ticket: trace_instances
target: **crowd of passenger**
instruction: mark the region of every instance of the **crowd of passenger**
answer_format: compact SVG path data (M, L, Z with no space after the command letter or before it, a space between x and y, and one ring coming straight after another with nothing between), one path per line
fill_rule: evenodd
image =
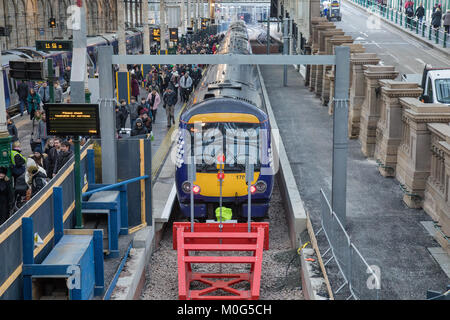
M17 91L19 98L19 112L22 117L26 112L31 122L30 146L31 154L24 154L22 146L19 140L19 133L13 119L7 114L8 131L12 139L11 165L10 169L11 179L7 177L8 168L0 166L0 225L44 187L61 169L73 155L73 143L70 137L55 137L47 136L46 115L46 104L50 103L50 88L47 82L37 82L31 88L27 82L23 81L18 83ZM164 109L168 128L175 124L175 107L179 101L184 102L189 101L191 94L200 82L205 65L153 65L148 73L144 76L140 65L128 66L131 74L131 97L129 105L124 99L115 106L117 137L121 138L122 129L126 127L129 118L131 129L130 136L153 134L152 127L156 120L158 110L160 106ZM196 41L177 46L176 54L215 54L219 48L219 43L224 35L203 36ZM54 84L54 103L70 102L70 95L66 91L70 84L71 67L67 67L63 75L64 81L63 87L57 80ZM84 138L82 144L86 143Z

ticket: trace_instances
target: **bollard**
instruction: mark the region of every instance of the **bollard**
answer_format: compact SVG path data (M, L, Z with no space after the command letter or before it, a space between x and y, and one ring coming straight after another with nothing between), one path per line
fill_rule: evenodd
M422 37L425 37L425 30L426 26L424 22L422 25Z
M443 43L443 47L446 48L447 34L448 33L444 32Z
M429 30L428 39L431 40L432 40L431 33L432 35L432 28L430 24Z
M438 44L439 42L439 29L436 29L435 34L435 43Z
M419 31L419 27L418 29L419 25L419 21L416 21L416 33L417 35Z
M395 14L395 22L397 25L398 21L398 11L396 11Z
M400 26L402 26L402 23L403 17L402 13L400 13Z

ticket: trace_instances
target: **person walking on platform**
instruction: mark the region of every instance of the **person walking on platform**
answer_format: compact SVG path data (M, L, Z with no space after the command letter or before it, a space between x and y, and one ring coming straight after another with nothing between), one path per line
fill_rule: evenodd
M177 95L175 91L173 90L173 86L169 85L165 92L163 96L164 108L166 109L167 123L167 127L170 128L171 126L171 120L173 124L175 124L174 115L174 109L177 102Z
M19 97L19 101L20 111L21 116L23 116L24 110L26 109L27 105L27 101L29 90L29 88L26 82L25 81L21 81L17 88L17 93Z
M134 98L135 96L136 102L139 98L140 94L139 83L136 75L134 75L132 76L131 85L131 94Z
M71 76L71 67L69 66L67 66L64 71L63 78L65 82L63 85L63 90L64 92L67 91L68 87L70 86Z
M61 86L59 81L56 81L54 84L54 99L55 103L62 103L63 101L63 90Z
M443 23L445 30L445 31L448 35L450 32L450 9L447 9L447 10L443 17Z
M45 105L50 102L50 91L47 82L44 82L40 88L39 87L38 93L41 99L41 101L43 105L44 110L46 110L46 106Z
M434 29L438 30L440 28L441 24L442 17L442 13L439 7L437 7L435 11L432 15L432 19L431 23Z
M135 97L134 96L130 98L131 103L128 105L128 109L130 116L130 124L131 128L133 128L136 120L139 116L138 111L139 105L136 101Z
M33 120L32 121L32 128L30 142L30 149L33 150L34 150L37 145L41 146L41 139L38 137L40 136L39 131L39 123L41 119L41 113L39 110L35 112L35 116Z
M52 178L54 170L58 156L61 151L61 144L62 142L60 138L55 138L54 141L54 145L48 152L48 160L47 177Z
M417 17L419 25L422 26L422 24L423 18L425 14L425 10L422 3L420 3L416 10L415 15Z
M155 88L148 96L147 99L147 101L150 107L151 117L153 123L155 123L156 119L157 110L159 105L161 101L160 95L157 92Z
M116 131L117 137L115 138L118 138L119 132L120 134L122 119L122 114L120 110L120 106L116 104L115 109L115 115Z
M30 116L30 120L33 120L36 110L40 110L40 106L41 100L39 96L35 91L33 88L30 88L27 100L28 106L28 113Z
M41 144L41 150L45 150L45 146L48 138L47 131L46 113L43 113L42 112L40 121L38 123L38 139L40 140Z
M142 97L141 100L141 102L138 108L138 112L139 116L143 116L141 115L145 113L148 114L150 111L150 106L145 97Z
M191 77L193 81L193 87L196 89L201 79L202 75L202 70L196 65L193 70L192 72L192 76Z
M119 102L121 102L120 108L121 118L121 125L120 123L121 128L125 128L126 124L126 121L129 115L129 110L125 100L123 99Z
M147 128L143 125L143 122L141 118L137 118L135 124L135 125L132 131L131 132L131 136L135 136L147 134L148 132Z
M13 120L8 116L7 125L7 129L9 134L12 138L11 143L15 143L14 142L19 140L18 137L18 131L16 126L15 125Z
M181 96L182 102L187 102L189 98L191 92L193 83L192 79L189 75L189 73L190 72L186 71L183 77L182 76L180 80Z
M152 132L152 120L149 115L148 113L143 113L140 117L142 120L143 125L147 128L148 133Z
M14 187L16 183L16 179L25 173L26 166L26 161L27 161L26 157L22 155L21 150L20 141L15 141L12 146L11 157L11 165L12 171L11 169L12 176L14 179Z
M14 202L14 195L12 186L11 182L7 176L7 167L0 167L0 226L8 219L12 210Z
M70 149L70 143L67 141L63 141L61 144L61 150L58 155L55 166L53 172L53 177L57 175L58 173L62 168L69 160L72 157L73 153Z

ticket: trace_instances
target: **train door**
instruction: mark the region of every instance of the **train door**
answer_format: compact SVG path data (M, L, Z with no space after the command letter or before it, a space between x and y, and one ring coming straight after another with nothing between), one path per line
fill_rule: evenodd
M7 74L6 70L3 70L2 73L4 88L5 97L5 101L6 109L8 109L11 105L11 101L10 96L11 98L10 92L10 88Z

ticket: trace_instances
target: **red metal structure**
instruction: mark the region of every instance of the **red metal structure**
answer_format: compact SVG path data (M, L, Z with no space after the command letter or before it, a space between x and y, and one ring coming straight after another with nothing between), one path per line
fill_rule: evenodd
M267 250L269 245L269 223L251 223L251 231L247 231L248 223L223 223L221 231L218 223L194 223L194 232L190 231L191 224L187 222L174 222L173 227L173 248L178 252L178 284L180 300L259 300L263 250ZM194 273L191 264L213 264L213 263L236 264L250 264L250 272L233 274L213 273ZM190 255L193 251L197 252L208 251L233 251L250 252L252 255L232 256L216 255L212 256ZM194 280L210 286L201 290L191 290L190 285ZM231 286L244 281L250 283L250 290L237 290ZM219 289L227 293L227 295L210 295Z

